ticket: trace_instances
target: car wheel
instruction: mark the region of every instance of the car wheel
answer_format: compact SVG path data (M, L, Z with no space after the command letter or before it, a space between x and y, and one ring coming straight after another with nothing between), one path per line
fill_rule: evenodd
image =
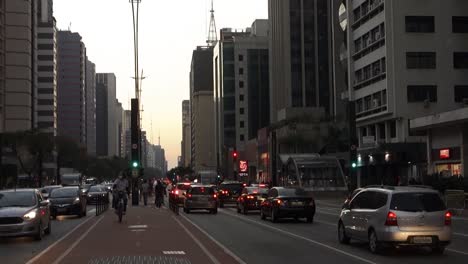
M245 215L249 214L248 213L248 209L244 206L243 205L242 213Z
M237 208L237 213L241 213L240 205L238 203Z
M263 210L261 207L260 212L260 216L261 220L265 220L266 219L266 215L265 215Z
M220 208L224 208L224 203L222 202L220 202L219 206Z
M45 229L45 234L48 235L52 234L51 233L51 222L49 219L48 224L48 226L46 230Z
M271 220L273 223L277 223L278 222L278 218L276 210L272 209L271 214Z
M338 238L340 243L343 244L349 244L350 242L350 238L346 235L346 231L343 223L340 221L338 225Z
M438 246L432 249L433 254L434 253L440 255L444 254L445 250L445 246Z
M186 214L190 214L190 209L185 209L186 211L185 212Z
M85 206L83 216L87 216L87 210Z
M38 231L36 235L35 236L35 240L39 241L42 240L43 236L44 236L44 232L42 224L42 222L39 222L38 229Z
M381 252L381 244L378 240L376 233L372 228L369 233L369 249L373 254L377 254Z
M218 212L217 208L213 209L212 210L212 214L217 214Z
M307 217L306 220L307 223L313 223L314 218L312 217Z

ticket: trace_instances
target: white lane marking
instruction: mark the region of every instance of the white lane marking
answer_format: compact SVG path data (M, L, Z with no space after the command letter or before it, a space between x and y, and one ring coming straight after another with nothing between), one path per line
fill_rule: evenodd
M337 216L338 218L339 214L330 213L328 212L324 212L319 210L315 211L320 214L324 214L328 215Z
M142 229L134 229L129 231L134 232L143 232L147 230Z
M452 221L453 220L468 221L468 218L462 217L452 217Z
M146 225L131 225L127 227L130 229L145 229L149 227Z
M334 208L341 209L341 205L340 204L336 204L324 202L319 200L316 200L316 204L319 205L323 204L324 205Z
M94 224L73 243L66 251L55 260L52 264L57 264L61 263L62 260L78 245L91 231L104 217L105 216L101 216Z
M163 254L166 255L184 255L187 254L183 251L163 251Z
M466 237L468 237L468 234L454 232L453 234L456 235Z
M96 211L96 209L92 209L88 211L86 212L90 214L97 212Z
M225 212L223 209L219 211L223 213L238 218L242 220L248 221L253 223L282 233L290 236L293 237L301 239L311 243L328 249L355 259L371 264L376 264L376 263L370 260L364 258L347 252L333 247L325 244L318 241L307 238L290 232L286 231L282 229L278 228L252 220L248 218L244 218L230 213Z
M192 232L190 232L188 228L185 227L181 221L174 216L173 217L173 218L184 230L192 239L203 251L210 259L214 264L221 264L209 251L195 236Z
M318 223L327 225L335 227L338 225L336 224L334 224L330 222L320 221L318 221L314 219L315 220L313 221Z
M236 255L222 244L217 240L200 227L184 215L179 215L183 218L188 222L194 226L196 228L202 233L206 236L218 246L227 254L233 258L240 264L247 264L241 258Z
M452 249L445 249L448 251L460 254L467 255L468 255L468 252L465 252Z
M79 224L74 228L58 240L41 252L33 258L29 260L26 264L31 264L38 260L40 258L54 247L58 244L64 240L75 231L82 226L92 219L94 218L92 217L90 217L83 222Z

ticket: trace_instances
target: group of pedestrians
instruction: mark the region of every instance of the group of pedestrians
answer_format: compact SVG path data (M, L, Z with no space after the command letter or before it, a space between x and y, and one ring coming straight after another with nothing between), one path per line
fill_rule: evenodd
M161 180L158 180L154 182L153 187L155 198L154 203L157 208L161 208L163 201L165 192L165 188ZM149 180L144 180L140 188L143 198L144 205L147 206L148 204L148 197L151 190L151 187L148 181Z

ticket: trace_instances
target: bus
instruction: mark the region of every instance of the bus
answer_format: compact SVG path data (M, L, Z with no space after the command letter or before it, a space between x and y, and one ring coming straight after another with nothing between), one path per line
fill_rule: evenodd
M63 173L61 176L61 184L64 186L81 186L83 182L83 177L81 173Z
M202 170L197 173L197 178L199 181L199 183L206 185L212 184L216 184L217 182L217 177L218 175L216 171L212 170Z

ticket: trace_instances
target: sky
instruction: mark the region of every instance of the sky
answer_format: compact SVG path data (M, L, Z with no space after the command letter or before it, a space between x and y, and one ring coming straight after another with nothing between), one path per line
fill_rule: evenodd
M145 78L142 85L143 129L147 131L150 142L157 144L160 134L161 144L166 150L166 158L169 163L169 168L175 167L180 153L182 134L182 101L189 98L189 75L192 52L197 46L205 45L209 23L210 0L142 0L140 6L140 48L140 67ZM134 97L134 81L130 78L134 75L133 50L133 31L131 5L128 0L54 0L54 15L57 21L57 27L61 30L71 29L71 31L80 33L86 46L89 59L96 64L96 72L114 72L117 78L117 97L126 109L130 109L129 98ZM266 19L268 15L267 0L214 0L215 17L218 34L221 28L245 29L250 26L255 19Z

